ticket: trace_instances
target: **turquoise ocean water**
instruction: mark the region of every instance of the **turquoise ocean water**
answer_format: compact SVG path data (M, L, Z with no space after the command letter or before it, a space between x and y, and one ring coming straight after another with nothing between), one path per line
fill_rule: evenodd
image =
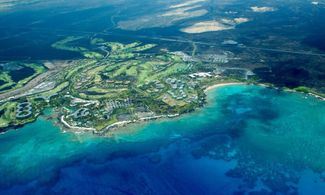
M88 134L76 134L69 132L63 132L50 121L43 118L22 128L0 135L0 194L235 194L272 194L276 192L287 194L325 194L325 103L313 97L295 93L291 93L255 86L236 85L219 88L210 92L208 96L208 105L194 113L175 119L151 122L147 124L132 125L115 133L113 138L96 137Z

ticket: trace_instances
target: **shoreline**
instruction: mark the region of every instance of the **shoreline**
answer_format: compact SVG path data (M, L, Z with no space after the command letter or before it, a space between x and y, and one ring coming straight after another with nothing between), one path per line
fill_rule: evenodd
M69 123L64 120L64 116L61 116L60 118L60 122L65 126L71 130L75 130L86 131L94 131L97 130L93 128L81 127L75 126L71 126Z
M311 92L307 93L301 92L294 90L288 89L287 89L283 90L283 91L291 93L298 93L306 95L311 96L321 101L325 101L325 97L323 97L317 94L315 94Z
M160 115L149 117L140 118L136 120L122 121L117 122L110 125L101 131L98 131L96 130L92 132L96 135L103 136L109 134L109 132L114 131L117 129L124 127L130 124L133 124L142 123L154 121L162 119L170 119L182 116L186 114L188 114L192 113L191 111L190 113L180 114L174 114ZM221 87L237 85L247 85L247 83L243 82L231 82L227 83L221 83L215 84L205 88L204 91L206 93L210 91Z
M307 93L300 92L292 89L283 89L276 87L271 84L265 83L255 83L251 84L243 82L230 82L228 83L221 83L210 86L205 89L204 92L208 92L215 89L226 86L239 85L254 85L262 87L275 89L285 91L283 92L296 93L306 95L308 95L314 97L319 100L324 101L325 101L325 97L323 97L317 94L311 92Z
M247 83L243 82L231 82L229 83L220 83L209 86L203 90L205 91L203 92L208 92L215 89L222 87L236 85L248 85Z
M86 132L93 131L91 132L95 135L102 136L106 136L110 137L109 133L114 133L111 131L116 131L117 129L125 127L130 124L144 123L163 119L169 119L178 117L182 116L186 114L192 114L190 113L187 113L183 114L174 114L160 115L148 117L140 118L135 120L121 121L112 124L107 126L106 128L101 131L94 130L93 128L86 128L76 127L70 128L68 127L72 131L77 129L81 131ZM218 88L229 86L244 85L253 85L262 87L266 88L279 89L269 84L261 83L255 84L251 84L244 82L230 82L226 83L220 83L209 86L204 89L204 92L207 93ZM281 89L282 91L292 93L298 93L312 96L322 101L322 100L325 101L325 98L323 98L315 94L309 93L303 93L293 90L287 90ZM65 124L63 125L67 127L67 125Z
M319 95L311 93L309 93L307 94L315 97L320 100L325 101L325 97L323 97Z
M169 119L174 118L185 115L186 114L190 114L191 112L190 113L180 114L172 114L160 115L148 117L140 118L135 120L125 121L120 121L107 126L106 128L101 131L98 131L94 128L89 128L83 127L73 126L69 124L65 121L63 116L62 116L58 118L60 123L58 125L61 130L65 128L69 131L76 133L87 132L91 132L95 135L102 136L106 136L109 132L113 130L114 131L119 128L124 127L130 124L143 123L157 120L162 119ZM311 96L321 101L325 101L325 98L322 97L316 94L310 93L304 93L293 90L282 89L272 86L271 84L263 83L252 84L244 82L230 82L226 83L220 83L209 86L204 89L204 92L207 93L218 88L229 86L242 85L252 85L259 86L267 88L277 89L290 93L297 93L302 94L307 96ZM0 131L1 134L5 134L8 130L13 129L18 129L26 125L25 123L24 125L14 126L9 127L5 128ZM33 121L29 123L35 122L36 118L34 121Z
M155 121L160 119L175 118L181 116L181 114L170 114L166 115L160 115L148 117L145 117L133 120L124 121L120 121L107 126L107 127L102 130L98 131L96 130L92 132L96 135L103 136L107 136L109 133L118 129L126 126L130 124L144 123L146 122Z
M272 84L263 83L259 83L257 84L252 84L254 85L263 87L270 88L278 90L282 90L284 92L292 93L296 93L301 94L307 96L307 95L315 98L321 101L325 101L325 97L322 96L315 93L311 92L306 93L302 92L292 89L280 88L272 85Z

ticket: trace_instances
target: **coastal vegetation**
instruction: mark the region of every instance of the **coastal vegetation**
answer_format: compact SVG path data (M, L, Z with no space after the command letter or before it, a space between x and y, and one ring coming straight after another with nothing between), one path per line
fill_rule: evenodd
M303 86L299 86L299 87L294 88L295 91L305 93L310 93L311 91L311 89L307 87Z
M321 93L318 92L311 88L304 86L300 86L295 88L292 90L299 92L307 94L313 94L313 95L318 97L321 98L325 98L325 94Z
M83 58L78 60L74 60L65 65L43 80L35 87L17 97L13 96L2 100L1 119L1 128L5 128L25 124L36 119L45 108L51 108L56 111L62 125L67 128L81 130L90 130L101 135L121 126L135 122L177 116L181 114L191 112L204 105L206 96L204 89L217 83L238 81L229 77L223 77L214 72L215 66L207 62L203 62L181 52L171 52L167 51L149 52L158 46L154 44L146 44L139 42L123 43L106 41L101 38L74 37L70 36L53 43L52 47L61 50L80 53ZM41 73L43 69L35 69L35 73ZM23 109L24 105L29 105L30 109ZM25 117L16 117L21 115Z
M1 96L0 119L0 128L3 130L35 121L45 108L53 108L60 123L64 128L82 131L91 131L97 134L106 135L116 128L135 122L178 116L182 114L192 112L206 104L206 90L217 84L228 83L259 83L259 79L248 69L242 68L225 68L215 65L228 63L232 58L233 54L227 51L217 55L189 55L183 52L171 52L167 50L157 50L158 45L138 42L121 43L107 41L103 38L93 37L69 36L52 44L53 48L81 54L81 58L67 62L47 63L48 71L43 66L35 64L17 63L17 66L30 68L34 72L27 77L16 82L13 89L19 89L26 86L33 77L44 74L42 78L35 81L34 85L10 96ZM294 89L299 92L310 93L323 97L310 88L302 86ZM9 83L13 80L8 72L2 72L0 76L0 81ZM29 108L23 107L29 104Z

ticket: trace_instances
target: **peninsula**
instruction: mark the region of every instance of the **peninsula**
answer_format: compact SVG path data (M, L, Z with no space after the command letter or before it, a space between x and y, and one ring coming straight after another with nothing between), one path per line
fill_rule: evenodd
M96 134L105 135L111 130L131 123L178 116L182 114L191 112L204 105L206 96L205 89L216 84L238 82L238 80L221 76L220 72L214 71L214 64L203 62L182 52L171 52L164 50L157 50L155 44L146 44L139 42L128 43L110 42L100 38L67 37L51 45L56 49L80 53L80 59L73 60L68 62L44 63L47 70L41 72L28 82L18 88L12 90L4 91L0 94L1 108L0 128L4 131L9 128L22 125L36 120L45 108L52 108L56 113L58 122L68 129L80 131L90 131ZM80 45L81 41L88 44Z

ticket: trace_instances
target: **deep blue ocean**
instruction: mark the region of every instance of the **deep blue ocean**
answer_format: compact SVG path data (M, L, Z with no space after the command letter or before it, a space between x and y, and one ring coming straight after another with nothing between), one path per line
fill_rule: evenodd
M209 93L207 106L193 113L180 118L133 125L115 132L112 138L97 137L89 134L79 134L62 131L44 116L35 122L17 130L12 130L0 136L0 194L114 194L224 194L325 194L325 119L324 115L325 103L313 97L295 93L289 93L256 86L237 85L219 88Z

